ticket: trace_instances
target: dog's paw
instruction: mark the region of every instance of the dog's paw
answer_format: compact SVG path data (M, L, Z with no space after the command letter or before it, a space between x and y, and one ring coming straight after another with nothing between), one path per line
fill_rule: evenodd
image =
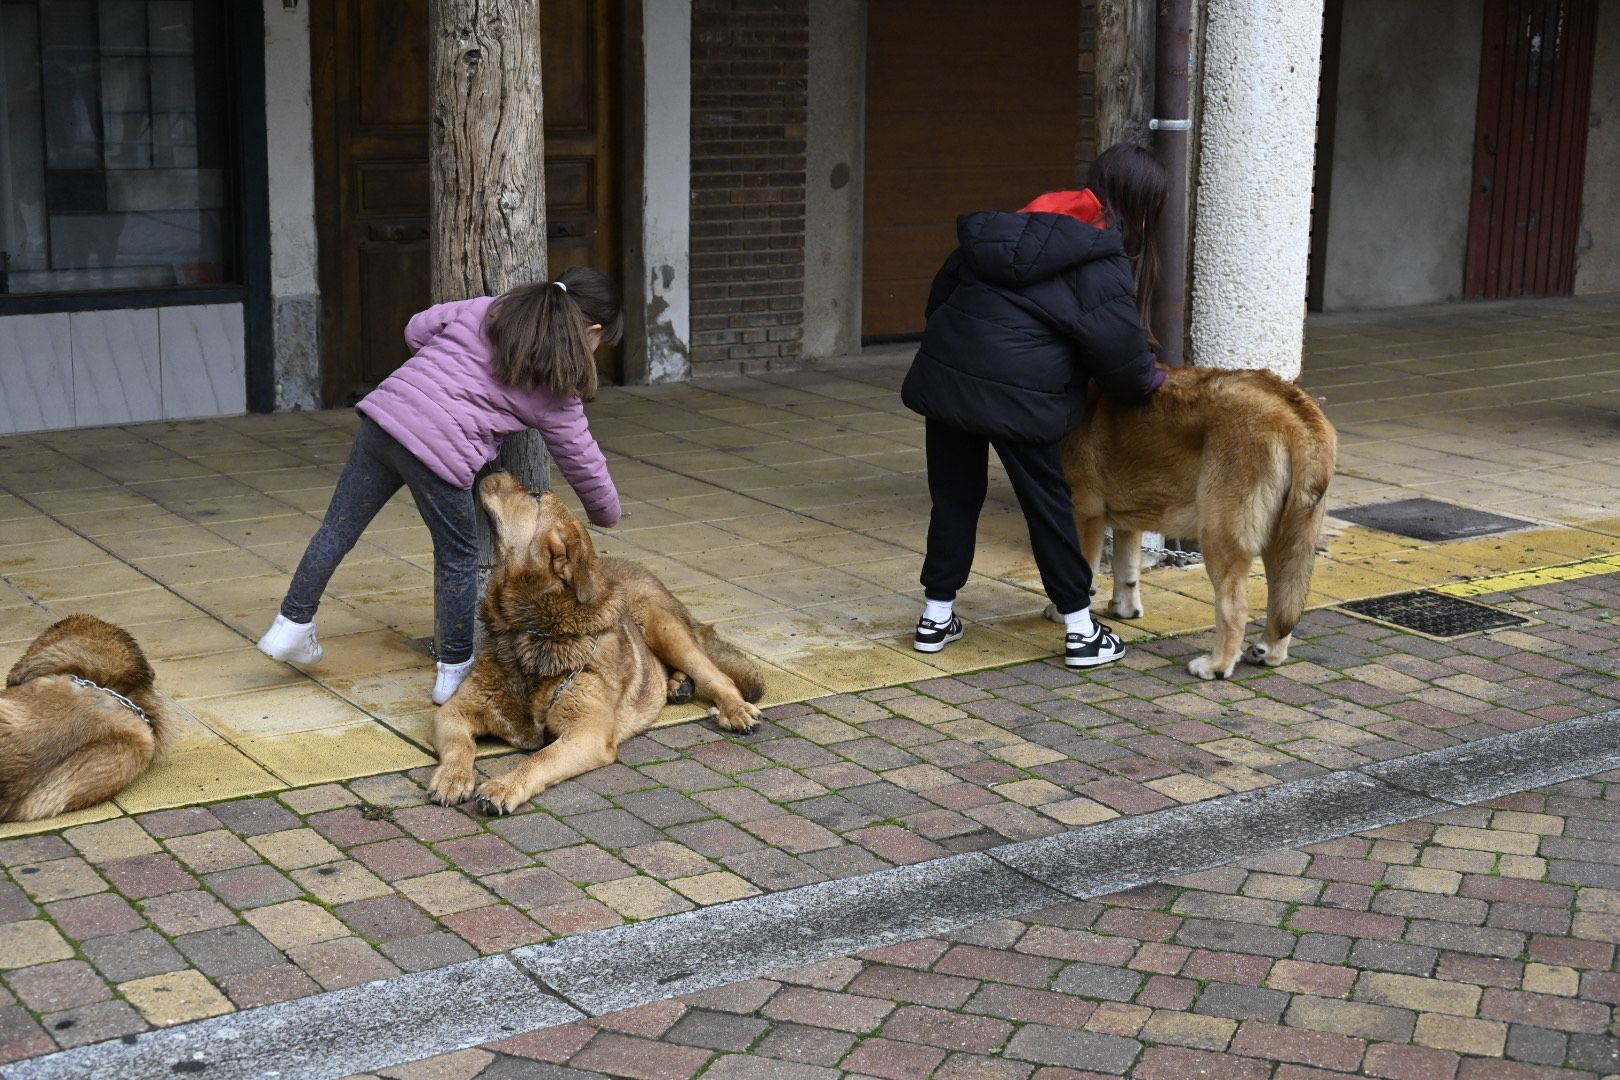
M1256 642L1246 647L1243 654L1243 659L1250 664L1276 667L1286 662L1286 656L1272 652L1269 646L1262 642Z
M695 684L691 677L679 671L670 674L667 686L667 704L682 704L691 700L695 693Z
M1125 602L1115 600L1110 603L1108 613L1113 617L1124 620L1131 620L1140 619L1144 613L1141 603Z
M476 785L476 778L471 771L453 771L441 766L435 770L428 784L428 796L434 803L444 806L455 806L464 802L471 796Z
M723 729L744 734L751 732L757 723L763 719L763 714L754 704L740 701L736 706L730 707L714 706L710 711L709 716L717 721Z
M504 778L500 778L485 782L479 787L475 797L475 804L479 813L488 816L503 816L517 811L527 801L522 792L514 790L511 785L504 782Z
M1042 612L1042 618L1055 623L1065 623L1063 617L1057 610L1055 604L1049 602Z
M1188 672L1201 680L1224 680L1231 675L1232 668L1222 669L1216 666L1211 655L1200 655L1188 663Z

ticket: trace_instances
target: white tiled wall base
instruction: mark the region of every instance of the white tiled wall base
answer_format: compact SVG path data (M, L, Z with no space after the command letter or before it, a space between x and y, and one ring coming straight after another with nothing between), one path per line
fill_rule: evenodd
M246 410L244 341L241 305L228 304L0 317L0 434L176 418L235 414Z

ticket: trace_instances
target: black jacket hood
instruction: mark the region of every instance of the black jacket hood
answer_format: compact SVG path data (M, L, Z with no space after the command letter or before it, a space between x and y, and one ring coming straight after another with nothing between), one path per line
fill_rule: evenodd
M956 225L962 256L979 278L997 285L1018 288L1050 278L1080 264L1123 253L1123 239L1117 229L1101 229L1064 213L981 211L961 215Z

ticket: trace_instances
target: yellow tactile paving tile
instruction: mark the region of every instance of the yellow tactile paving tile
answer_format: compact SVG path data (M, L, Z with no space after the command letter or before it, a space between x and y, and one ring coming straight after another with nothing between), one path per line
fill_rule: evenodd
M343 726L370 721L371 715L321 686L305 681L296 684L237 694L193 700L186 706L200 721L235 745L244 745L248 740Z
M1620 553L1568 563L1437 586L1433 591L1460 597L1478 596L1593 576L1620 572Z
M243 741L239 745L244 752L289 786L295 787L387 772L399 771L433 763L434 759L387 728L363 718L354 723Z
M140 777L113 801L126 813L143 813L148 811L222 800L282 789L288 785L261 767L237 747L223 744L217 746L182 750L169 754Z

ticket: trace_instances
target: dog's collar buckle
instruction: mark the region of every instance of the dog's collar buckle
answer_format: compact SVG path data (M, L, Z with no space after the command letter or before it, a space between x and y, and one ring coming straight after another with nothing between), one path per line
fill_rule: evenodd
M142 708L127 697L109 688L81 676L71 676L72 681L76 686L94 689L102 692L110 696L124 707L134 713L149 726L153 725L151 719Z

